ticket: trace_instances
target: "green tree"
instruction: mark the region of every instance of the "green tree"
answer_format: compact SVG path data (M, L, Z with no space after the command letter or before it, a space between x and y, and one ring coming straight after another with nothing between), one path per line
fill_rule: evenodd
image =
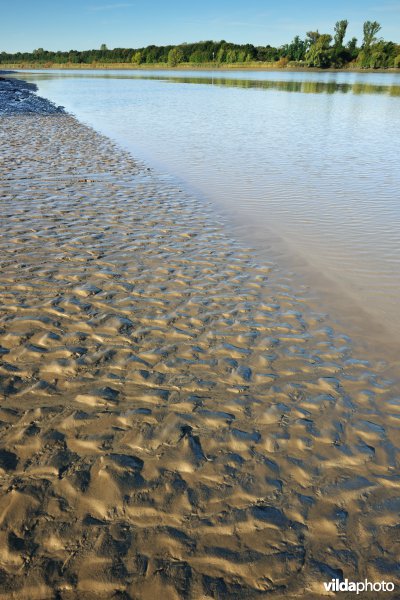
M256 60L268 62L276 62L279 58L279 50L276 48L269 45L263 47L257 47L255 56Z
M334 28L335 33L334 38L334 46L337 48L342 48L344 39L348 25L348 21L346 20L340 20L342 21L337 21Z
M321 34L317 31L311 31L307 32L306 37L307 35L307 40L306 40L309 46L310 46L316 43L319 38Z
M392 42L385 42L382 40L372 45L367 51L365 50L361 51L360 56L361 63L363 67L376 69L379 68L387 68L395 65L396 51L396 45Z
M346 32L348 24L348 20L342 20L336 22L334 29L335 32L334 37L334 42L333 47L331 51L331 65L339 68L351 60L350 54L348 50L343 46L344 39Z
M365 49L369 49L371 45L376 42L376 34L381 30L381 25L377 22L366 21L363 26L363 32L364 36L362 48Z
M226 55L226 63L233 63L237 62L237 52L234 48L230 48L227 52Z
M329 67L331 63L331 59L330 44L332 40L332 36L328 34L318 34L316 40L310 47L306 55L306 63L310 66L314 67L323 68Z
M218 63L223 63L225 60L226 51L225 46L222 45L219 49L216 56L216 59Z
M158 49L155 45L151 45L146 48L144 52L145 56L145 62L149 64L155 63L157 62L158 54Z
M290 44L288 44L282 47L283 52L283 56L288 58L288 60L293 61L300 61L304 60L305 55L307 48L307 43L303 40L297 35Z
M199 63L199 64L210 61L209 60L208 55L205 51L200 50L196 50L189 56L189 61L193 63Z
M380 31L381 27L379 23L377 22L366 21L363 26L363 43L359 54L357 60L361 67L366 68L377 68L374 66L382 62L382 50L378 47L376 35Z
M134 64L141 64L142 60L142 54L140 51L136 51L132 56L131 61Z
M358 54L357 43L357 38L354 37L347 43L346 47L350 55L351 59L355 59L356 58Z
M101 51L103 52L108 50L107 46L104 42L102 45L101 43L100 50Z
M172 48L171 49L168 54L168 64L173 67L178 65L178 64L182 62L184 57L182 49L178 46Z

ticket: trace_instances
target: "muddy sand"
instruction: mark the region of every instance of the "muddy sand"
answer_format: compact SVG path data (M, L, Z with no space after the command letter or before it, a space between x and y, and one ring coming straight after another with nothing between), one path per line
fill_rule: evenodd
M0 599L197 599L322 598L326 593L322 584L334 578L394 582L397 592L381 594L386 598L398 598L400 578L399 467L400 393L376 366L356 356L350 340L310 307L277 264L256 263L252 249L233 239L210 207L140 165L111 142L67 115L20 114L0 116L1 212L0 273ZM378 598L374 593L357 597Z

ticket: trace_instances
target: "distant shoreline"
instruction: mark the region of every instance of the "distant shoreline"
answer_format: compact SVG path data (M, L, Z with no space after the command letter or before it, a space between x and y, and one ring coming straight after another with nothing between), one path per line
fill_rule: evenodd
M328 72L345 73L400 73L400 69L396 68L375 69L367 68L329 68L323 69L314 67L298 66L300 65L281 67L274 66L274 63L234 63L230 64L206 63L200 65L196 64L183 63L177 66L170 66L165 63L137 65L126 63L93 63L89 64L77 63L50 63L45 64L35 63L29 64L23 63L0 64L1 69L36 70L119 70L141 71L145 70L202 71L216 70L221 71L268 71L291 72L313 72L324 73Z

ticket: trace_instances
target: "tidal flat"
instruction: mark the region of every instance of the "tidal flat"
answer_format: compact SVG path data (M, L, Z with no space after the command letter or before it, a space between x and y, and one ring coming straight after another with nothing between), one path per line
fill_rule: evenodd
M43 114L23 112L0 116L1 207L0 276L0 599L192 599L321 598L330 579L390 581L399 586L399 448L400 396L381 363L369 362L353 348L351 339L308 304L307 298L275 260L259 262L252 248L233 238L212 207L136 161L127 152L66 113Z

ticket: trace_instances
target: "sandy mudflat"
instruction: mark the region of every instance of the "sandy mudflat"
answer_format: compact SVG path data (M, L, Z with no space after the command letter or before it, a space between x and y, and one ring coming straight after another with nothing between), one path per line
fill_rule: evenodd
M271 264L255 264L253 252L230 239L210 208L134 163L131 157L69 115L7 116L0 118L1 204L0 303L0 599L191 599L322 598L324 581L339 577L400 582L399 462L400 394L377 370L353 354L350 341L313 312L282 271ZM399 598L398 591L381 597Z

